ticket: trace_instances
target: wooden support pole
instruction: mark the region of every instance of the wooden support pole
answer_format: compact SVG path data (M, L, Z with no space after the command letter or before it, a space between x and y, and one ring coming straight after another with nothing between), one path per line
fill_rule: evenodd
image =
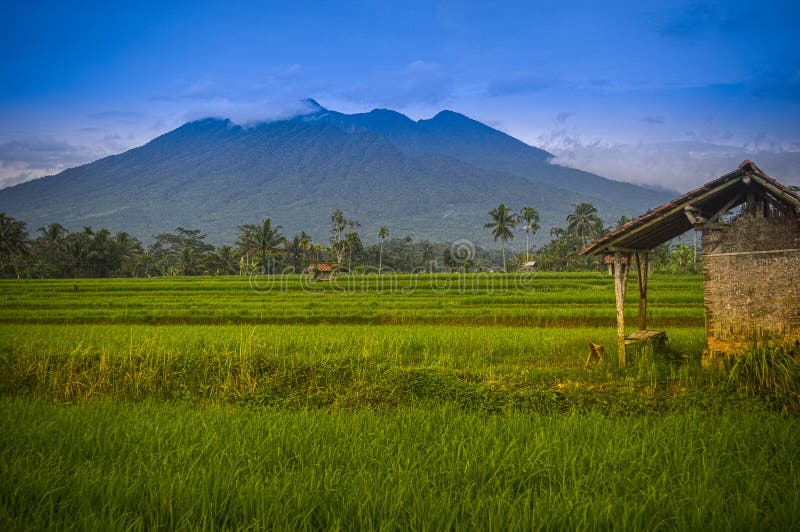
M638 277L639 295L639 330L647 330L647 294L648 272L648 252L641 252L636 254L636 261Z
M614 270L615 292L617 323L618 349L619 365L621 369L625 368L626 362L625 337L624 310L625 295L628 275L628 269L630 261L630 254L623 254L619 252L615 252L614 257ZM623 264L623 257L625 257L625 264Z

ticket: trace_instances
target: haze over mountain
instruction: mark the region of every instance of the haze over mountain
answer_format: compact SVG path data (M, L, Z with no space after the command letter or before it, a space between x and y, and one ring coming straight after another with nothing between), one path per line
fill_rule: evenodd
M514 209L529 205L540 211L543 224L536 241L547 239L551 227L562 224L575 203L591 202L609 224L623 215L633 216L670 199L674 195L608 179L593 174L552 164L552 155L458 113L444 110L431 119L415 121L387 108L347 116L307 100L308 111L294 118L244 127L226 119L208 118L188 123L140 147L50 176L0 190L0 210L27 222L32 230L55 221L75 230L86 226L125 230L147 241L155 234L180 226L204 230L212 243L233 243L239 224L256 223L269 216L290 235L305 229L317 241L327 241L329 213L341 208L348 218L360 220L362 240L373 243L378 227L386 224L392 236L445 241L467 238L488 246L487 212L502 202Z

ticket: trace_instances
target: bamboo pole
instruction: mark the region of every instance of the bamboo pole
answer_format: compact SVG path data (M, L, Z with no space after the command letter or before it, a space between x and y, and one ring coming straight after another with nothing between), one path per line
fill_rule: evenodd
M647 330L647 295L648 273L648 252L642 252L640 253L636 253L636 259L638 279L639 295L639 330Z
M625 333L624 314L624 309L625 295L628 276L628 267L630 260L630 255L624 255L619 252L615 252L614 257L614 270L615 292L617 323L618 349L619 365L620 369L624 369L626 365ZM623 257L626 257L626 264L623 264Z

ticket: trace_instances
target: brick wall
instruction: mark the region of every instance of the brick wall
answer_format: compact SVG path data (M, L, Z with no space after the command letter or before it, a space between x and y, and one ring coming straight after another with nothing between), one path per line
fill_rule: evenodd
M800 223L794 213L765 215L761 209L756 213L744 212L724 227L703 230L702 236L707 347L711 356L736 352L749 341L755 331L768 332L775 336L783 335L788 340L800 340L800 247Z

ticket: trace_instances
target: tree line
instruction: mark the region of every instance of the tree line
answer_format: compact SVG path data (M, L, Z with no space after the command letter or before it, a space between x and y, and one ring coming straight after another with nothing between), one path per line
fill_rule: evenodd
M607 227L592 204L585 203L573 204L574 211L566 216L566 227L553 227L550 231L550 241L535 251L536 268L547 271L591 271L603 268L603 264L597 257L580 255L580 251L588 246L590 242L627 223L630 219L623 216L613 226ZM501 240L502 270L509 271L531 263L531 254L530 249L532 240L539 228L540 215L534 207L526 206L516 212L502 203L488 213L490 220L483 227L491 230L491 236L496 241ZM695 239L694 245L690 246L681 242L671 246L670 243L664 243L650 252L650 265L657 271L675 273L695 273L701 271L701 259ZM507 263L505 250L507 241L514 238L514 229L519 226L526 232L525 254L517 253L511 266Z
M259 223L242 225L237 228L237 239L233 244L214 246L206 241L207 235L196 229L177 227L174 231L155 235L148 245L128 233L88 227L72 232L57 222L38 228L32 237L24 222L0 212L0 276L22 278L195 276L200 275L250 275L254 273L303 272L313 263L335 263L342 271L479 271L500 263L506 272L530 264L534 256L539 269L554 271L596 270L603 266L595 257L581 257L577 253L593 239L602 235L607 230L592 204L580 203L566 219L566 226L551 229L551 240L537 250L533 241L539 227L539 212L527 205L516 213L502 204L488 213L489 220L484 227L490 230L493 240L502 242L500 252L473 246L465 257L456 257L450 244L416 240L410 235L392 238L386 225L378 228L376 245L364 246L359 233L360 224L337 209L330 214L330 232L326 242L314 242L308 233L301 231L290 238L269 217ZM651 262L655 267L672 271L696 271L698 262L691 246L679 245L672 249L665 246L654 251ZM525 252L515 254L508 260L505 247L517 228L525 231ZM626 223L624 216L617 224Z

